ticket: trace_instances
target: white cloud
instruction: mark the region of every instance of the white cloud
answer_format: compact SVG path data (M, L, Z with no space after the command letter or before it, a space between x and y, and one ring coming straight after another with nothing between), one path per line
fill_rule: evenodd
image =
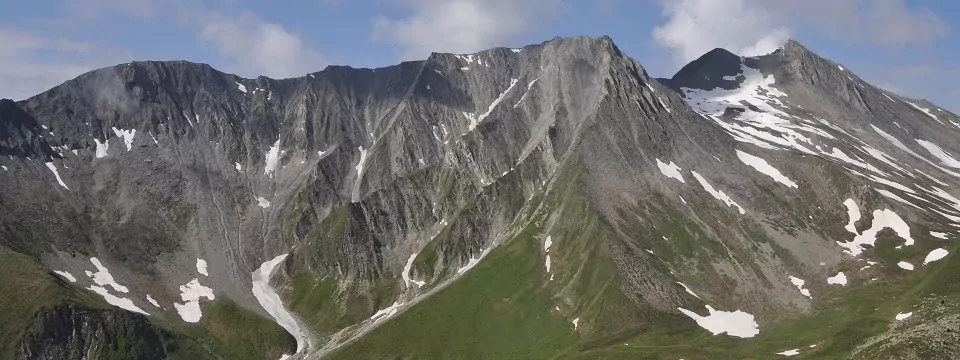
M653 36L656 41L672 51L677 62L683 64L695 59L714 48L721 47L738 54L747 56L768 53L774 50L789 38L790 32L785 26L779 24L763 9L756 6L749 0L677 0L663 2L663 12L668 21L653 30Z
M131 55L118 50L85 42L62 38L44 36L17 28L0 28L0 44L5 44L0 49L0 83L0 98L10 98L16 100L22 100L46 90L90 70L129 60Z
M207 6L217 4L225 8L236 7L237 3L229 1L223 3L200 0L180 1L158 0L77 0L63 2L65 16L35 23L47 26L34 26L36 31L0 27L0 82L0 96L20 100L39 93L88 71L133 60L133 55L127 51L106 46L56 37L43 36L44 31L56 26L50 24L71 24L128 19L164 22L172 26L182 26L195 32L198 38L211 44L216 50L223 62L214 66L249 77L261 75L279 78L297 76L322 69L328 63L320 53L314 50L297 34L276 23L267 22L255 15L236 10L230 13L219 12Z
M564 4L561 0L402 0L401 4L412 13L403 19L396 19L380 16L374 19L373 40L400 45L403 49L402 58L407 59L423 59L431 52L469 53L496 46L504 46L530 29L531 25L550 18L563 8Z
M221 55L233 63L231 71L235 71L246 76L264 75L278 78L302 76L309 72L318 71L328 64L323 56L306 45L298 35L286 29L281 25L267 22L253 15L248 14L235 17L230 17L217 13L208 13L201 17L193 18L199 28L200 38L213 44Z
M904 0L808 0L804 1L782 0L660 0L666 22L653 30L653 37L659 44L670 49L677 64L684 64L717 47L721 47L742 55L754 55L772 51L790 37L793 30L805 29L845 41L890 46L925 45L946 34L949 28L937 15L924 8L908 7Z

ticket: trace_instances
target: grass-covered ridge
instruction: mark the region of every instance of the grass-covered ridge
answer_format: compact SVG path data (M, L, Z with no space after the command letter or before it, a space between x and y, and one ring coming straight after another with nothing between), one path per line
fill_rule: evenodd
M5 282L0 288L0 358L7 359L13 358L17 347L38 314L62 304L99 304L95 294L76 291L71 286L29 257L0 245L0 273L4 274Z
M629 333L642 311L618 292L614 266L605 255L604 240L610 235L595 213L588 209L576 191L578 171L563 172L553 185L556 190L528 201L514 231L478 265L445 288L367 334L330 355L333 359L370 359L393 358L433 359L468 358L501 359L542 359L564 354L578 354L583 347L602 346L609 341L608 336L619 337ZM546 272L542 250L546 235L553 238L551 274ZM579 221L562 221L575 218Z
M205 305L201 324L185 324L174 314L167 318L159 312L146 316L126 311L108 304L96 294L65 281L29 257L0 246L0 273L4 274L6 281L0 288L0 359L16 359L23 355L21 348L29 348L33 357L40 351L68 358L115 359L273 359L295 351L295 340L273 321L219 297L216 301Z

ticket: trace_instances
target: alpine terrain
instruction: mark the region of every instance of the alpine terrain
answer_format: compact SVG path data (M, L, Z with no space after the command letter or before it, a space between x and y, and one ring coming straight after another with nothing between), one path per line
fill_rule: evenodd
M427 59L374 70L334 66L295 79L243 78L191 62L133 62L93 71L24 101L0 100L0 336L1 359L662 359L960 359L960 257L960 117L926 101L901 96L869 84L841 64L822 58L792 40L767 56L743 57L717 48L666 79L653 78L608 38L574 37L514 49L497 48L473 54L433 54Z

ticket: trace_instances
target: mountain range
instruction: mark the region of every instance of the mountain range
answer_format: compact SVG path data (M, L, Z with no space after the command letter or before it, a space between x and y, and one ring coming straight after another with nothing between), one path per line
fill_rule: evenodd
M0 290L0 357L7 359L503 359L960 359L960 261L955 255L960 216L960 117L933 104L882 89L792 40L768 55L744 57L716 48L668 78L654 78L606 37L571 37L518 48L496 48L472 54L431 53L430 58L372 70L335 66L294 79L244 78L187 61L138 61L92 71L24 101L0 100L0 268L7 282Z

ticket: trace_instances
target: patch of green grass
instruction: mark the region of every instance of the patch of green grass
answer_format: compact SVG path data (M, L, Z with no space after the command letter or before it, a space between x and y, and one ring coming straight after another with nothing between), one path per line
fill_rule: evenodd
M61 304L102 304L102 300L96 298L94 294L77 290L26 255L15 252L5 247L0 246L0 272L4 277L4 283L0 288L0 358L7 359L12 358L20 341L33 323L38 314Z
M713 336L698 328L690 320L675 318L675 323L661 322L660 326L611 346L583 352L578 357L586 359L648 359L671 358L698 359L768 359L777 357L776 352L798 348L801 352L795 359L845 359L850 357L852 351L871 337L887 331L897 312L915 311L914 306L920 304L922 299L937 297L953 302L960 301L960 287L955 280L955 274L960 273L960 259L952 254L947 258L917 270L902 281L855 283L818 294L812 313L763 328L755 338L739 339L723 335Z
M316 335L323 337L331 335L339 330L356 324L368 318L378 309L392 304L396 289L394 282L389 280L371 283L340 283L333 277L319 278L307 275L297 275L292 278L292 286L290 291L284 294L285 306L303 320L307 327Z
M525 232L513 240L493 250L486 259L447 288L387 322L354 343L330 355L334 359L385 359L390 358L425 359L482 358L490 359L511 358L535 359L552 357L559 350L577 343L577 336L568 320L550 313L555 304L550 291L540 286L541 262L539 257L529 255L538 253L539 244L530 232Z
M294 353L296 349L295 339L275 322L252 311L241 307L229 299L218 297L215 301L204 306L201 324L206 328L200 331L208 332L219 342L218 346L223 350L221 355L234 359L269 359L280 358L281 355Z
M165 319L159 314L147 317L125 311L108 304L97 294L68 283L29 257L0 246L0 271L7 281L0 288L0 359L14 359L21 343L28 335L49 330L37 326L72 327L71 320L95 321L105 338L71 338L71 341L84 341L92 353L86 354L99 359L128 359L151 358L165 351L171 359L250 359L279 358L282 353L292 353L295 348L294 339L275 323L228 300L219 298L214 302L204 305L204 315L201 324L191 324ZM61 319L55 314L67 314L78 318ZM47 315L47 322L42 324L37 320ZM75 336L79 333L69 333L61 336Z
M538 196L531 204L544 206L535 211L525 211L519 220L525 228L492 251L482 262L444 289L331 355L335 359L442 359L465 358L502 359L545 359L576 354L584 348L601 347L624 336L632 336L634 327L643 326L641 309L619 292L615 266L610 260L605 243L610 234L595 212L586 207L576 190L578 177L577 168L559 175L549 196ZM545 271L542 241L547 234L543 228L552 223L550 231L554 244L551 250L554 280ZM579 328L575 330L571 320L579 317Z

